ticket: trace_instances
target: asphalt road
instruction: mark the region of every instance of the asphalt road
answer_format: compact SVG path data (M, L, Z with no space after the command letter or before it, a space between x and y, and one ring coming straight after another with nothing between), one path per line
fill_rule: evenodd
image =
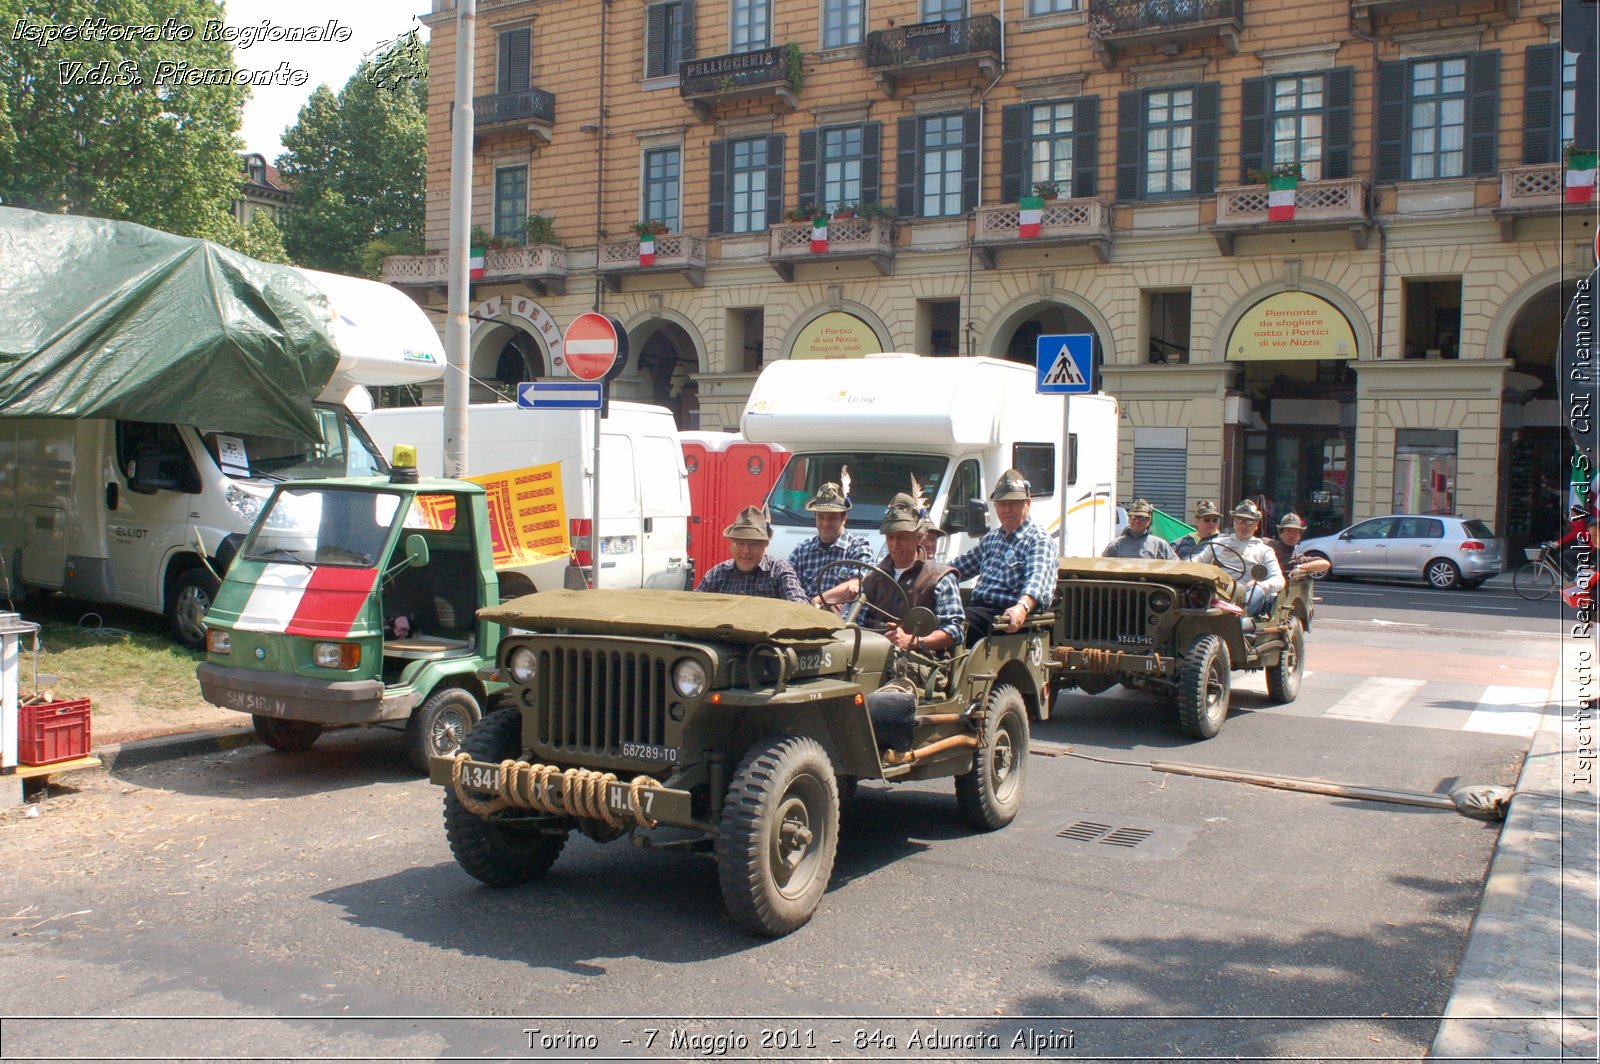
M1152 771L1152 759L1419 791L1514 781L1527 740L1516 701L1553 668L1555 640L1480 639L1339 624L1313 629L1304 692L1293 706L1271 707L1257 678L1239 677L1235 712L1216 740L1183 740L1170 707L1139 693L1067 694L1034 734L1058 756L1031 756L1025 815L1005 831L975 836L958 820L949 784L867 785L846 813L833 885L811 925L780 941L753 939L726 921L711 861L574 838L546 882L508 890L484 889L455 866L442 835L439 792L407 770L397 734L340 732L301 756L250 748L87 778L32 819L11 810L0 823L12 861L1 962L3 1059L303 1057L406 1059L981 1059L1117 1055L1417 1059L1429 1045L1477 904L1497 829L1447 812L1304 794Z
M1331 620L1373 620L1416 627L1479 633L1555 634L1561 630L1561 610L1565 608L1558 597L1532 603L1515 594L1508 576L1502 576L1476 589L1440 591L1419 583L1363 580L1322 580L1317 583L1318 615Z

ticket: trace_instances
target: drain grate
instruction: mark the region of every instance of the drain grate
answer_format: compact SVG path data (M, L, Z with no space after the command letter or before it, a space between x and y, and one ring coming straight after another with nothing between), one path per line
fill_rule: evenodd
M1036 843L1050 848L1086 855L1091 854L1140 861L1162 860L1174 857L1183 851L1194 836L1193 828L1147 822L1142 825L1119 824L1120 817L1088 813L1035 837Z
M1096 841L1113 831L1113 826L1090 821L1079 821L1057 832L1057 837L1086 842Z
M1118 828L1099 840L1101 844L1106 845L1126 847L1135 847L1151 837L1154 833L1151 829L1128 827Z

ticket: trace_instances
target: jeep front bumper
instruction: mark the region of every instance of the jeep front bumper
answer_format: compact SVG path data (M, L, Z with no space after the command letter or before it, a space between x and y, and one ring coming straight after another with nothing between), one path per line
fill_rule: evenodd
M612 773L586 769L566 769L519 761L504 765L473 761L465 753L452 757L436 756L429 759L430 783L450 788L469 810L483 817L507 808L604 821L612 826L652 828L661 825L707 830L708 826L693 819L691 792L664 787L646 775L621 780Z

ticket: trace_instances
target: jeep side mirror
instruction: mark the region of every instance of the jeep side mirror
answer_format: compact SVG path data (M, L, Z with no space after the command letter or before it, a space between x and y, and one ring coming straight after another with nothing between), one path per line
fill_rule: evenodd
M419 534L413 533L408 536L405 542L405 559L408 566L413 567L426 567L430 561L430 551L428 541Z
M1258 582L1265 579L1270 574L1268 569L1264 564L1256 563L1250 567L1250 576L1252 580Z
M915 637L924 637L931 634L938 629L937 619L931 610L924 607L913 607L900 619L900 627L909 634Z

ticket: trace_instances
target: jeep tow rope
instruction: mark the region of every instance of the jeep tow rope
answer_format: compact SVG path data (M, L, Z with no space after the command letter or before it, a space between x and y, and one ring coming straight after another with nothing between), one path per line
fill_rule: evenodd
M499 789L496 797L487 801L480 800L471 794L462 779L465 766L473 760L464 750L452 758L451 783L456 796L470 812L483 818L509 807L529 809L550 814L600 820L613 827L628 827L627 821L606 804L606 787L619 781L614 773L575 768L562 769L552 766L507 759L499 764ZM659 823L644 814L641 793L657 787L657 781L646 775L637 775L627 784L632 821L639 827L654 828ZM559 781L558 794L552 795L552 784Z

